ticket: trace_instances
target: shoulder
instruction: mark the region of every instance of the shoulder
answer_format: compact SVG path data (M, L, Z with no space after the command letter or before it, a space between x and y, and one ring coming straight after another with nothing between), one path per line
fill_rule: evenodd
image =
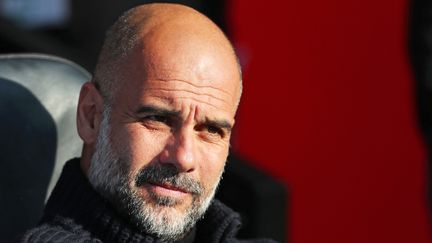
M80 226L74 224L72 220L64 220L54 220L48 223L44 223L34 228L27 231L21 238L18 242L25 243L33 243L56 242L63 242L67 243L69 242L96 243L100 243L101 241L97 239L92 238L91 233L86 231Z
M241 219L240 215L224 204L216 199L214 199L211 205L208 209L205 215L202 220L198 222L197 227L197 231L196 242L213 242L236 243L275 243L277 242L269 239L238 239L237 234L241 226Z

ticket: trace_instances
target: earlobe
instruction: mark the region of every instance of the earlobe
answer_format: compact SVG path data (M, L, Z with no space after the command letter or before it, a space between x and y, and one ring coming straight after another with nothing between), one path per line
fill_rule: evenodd
M77 111L77 127L79 136L81 137L85 144L94 144L96 140L102 115L103 107L103 99L98 90L92 82L86 82L82 87L80 93Z

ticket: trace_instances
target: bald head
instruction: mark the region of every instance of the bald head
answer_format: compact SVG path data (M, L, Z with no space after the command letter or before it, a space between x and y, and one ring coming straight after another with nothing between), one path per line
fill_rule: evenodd
M238 85L238 101L241 94L241 71L238 59L231 44L222 31L210 20L205 16L193 9L182 5L172 4L155 3L136 7L124 13L107 32L105 41L95 71L93 81L97 83L105 100L108 105L113 102L119 86L124 85L124 77L130 57L137 54L142 56L141 68L154 71L161 70L168 71L172 69L172 65L181 64L187 69L200 68L191 66L198 63L190 61L192 56L207 56L216 57L215 53L222 62L234 65L238 73L240 83L234 85ZM174 60L170 62L158 60L174 52L181 53L182 60Z

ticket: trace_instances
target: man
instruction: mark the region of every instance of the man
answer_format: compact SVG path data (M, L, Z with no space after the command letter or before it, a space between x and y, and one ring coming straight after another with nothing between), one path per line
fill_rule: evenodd
M24 235L22 242L237 242L235 235L240 225L238 215L218 201L212 199L222 174L229 147L230 134L234 123L234 118L241 94L241 74L237 59L231 44L217 26L201 14L187 7L173 4L150 4L137 7L125 13L108 31L92 81L84 84L81 90L77 113L78 132L84 143L82 157L68 162L47 204L41 224Z

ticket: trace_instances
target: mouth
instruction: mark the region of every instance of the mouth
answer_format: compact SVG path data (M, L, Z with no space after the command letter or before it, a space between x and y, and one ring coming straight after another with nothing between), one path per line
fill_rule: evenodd
M158 195L168 197L172 197L176 198L183 197L188 194L191 194L186 189L174 186L170 184L166 183L162 183L146 182L147 186L149 190Z
M203 190L203 186L197 180L192 178L190 175L178 173L175 168L164 166L148 166L148 167L141 169L135 177L135 186L157 198L170 198L174 200L178 199L181 200L186 199L186 197L197 197L202 194Z

